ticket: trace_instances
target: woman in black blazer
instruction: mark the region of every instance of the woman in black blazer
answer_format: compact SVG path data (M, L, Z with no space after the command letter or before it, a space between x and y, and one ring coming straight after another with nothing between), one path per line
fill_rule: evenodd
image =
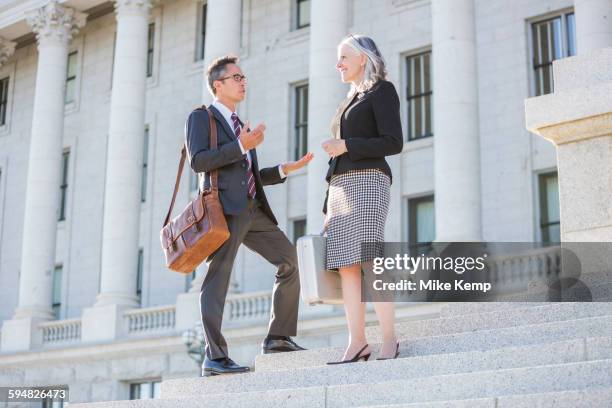
M347 97L340 105L332 122L332 139L325 141L323 147L330 157L329 168L326 179L329 186L323 210L326 214L325 229L327 236L327 269L338 269L341 277L343 298L349 331L349 344L341 361L327 363L336 364L367 360L371 354L365 335L365 303L361 301L361 263L372 260L376 254L362 253L361 242L384 242L384 231L390 199L391 170L384 157L400 153L403 147L403 141L399 109L399 97L392 83L388 81L385 63L374 41L369 37L358 35L349 35L338 45L338 61L336 66L344 83L351 83L351 89ZM379 359L397 358L399 347L395 332L394 306L393 302L375 302L375 308L383 336Z

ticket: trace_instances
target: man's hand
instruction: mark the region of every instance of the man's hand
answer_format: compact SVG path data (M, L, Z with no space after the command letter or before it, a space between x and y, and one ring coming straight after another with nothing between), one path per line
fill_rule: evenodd
M248 151L254 148L263 142L264 138L265 125L262 123L257 126L254 130L248 131L249 127L249 122L247 121L241 130L240 137L240 141L244 149Z
M341 155L342 154L347 152L346 143L345 145L345 140L339 139L328 139L322 143L322 148L326 151L330 158L333 158Z
M281 165L282 169L283 172L287 175L291 172L298 170L307 165L311 161L314 156L313 153L309 152L301 158L299 160L286 163L285 163Z

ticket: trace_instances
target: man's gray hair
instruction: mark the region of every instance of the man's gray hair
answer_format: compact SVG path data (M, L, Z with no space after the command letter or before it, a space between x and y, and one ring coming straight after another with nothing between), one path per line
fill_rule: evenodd
M228 64L236 64L238 61L238 57L230 55L227 55L216 59L210 64L207 70L207 85L210 92L214 95L216 95L216 91L213 86L214 81L218 80L223 77L226 73Z
M344 43L348 45L357 52L366 56L366 61L363 81L356 87L352 84L349 94L356 92L363 92L371 88L374 84L380 80L386 80L387 76L386 63L373 39L364 35L350 34L342 40L338 46L339 49Z

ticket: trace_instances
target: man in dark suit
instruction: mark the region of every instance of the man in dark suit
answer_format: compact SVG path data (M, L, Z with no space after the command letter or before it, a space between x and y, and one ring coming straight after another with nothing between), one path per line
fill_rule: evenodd
M289 173L305 166L313 158L310 152L298 161L285 163L275 167L259 169L255 147L263 143L265 126L261 123L253 130L249 130L249 123L243 124L236 113L236 106L244 99L246 90L246 79L237 63L237 58L228 56L214 60L207 71L207 85L215 99L209 108L213 114L217 129L217 149L210 150L210 129L209 116L204 109L195 109L187 120L185 131L186 143L191 166L194 171L204 174L202 188L209 188L211 170L218 170L218 184L220 201L223 207L230 233L229 239L207 259L208 270L202 285L200 297L201 315L206 343L206 354L202 369L202 376L244 372L249 371L248 367L240 366L229 358L227 344L221 332L222 316L232 268L239 246L243 244L263 257L278 268L272 295L272 304L268 334L262 344L262 353L304 350L289 337L296 336L299 295L300 288L295 248L280 229L266 198L263 186L282 183Z

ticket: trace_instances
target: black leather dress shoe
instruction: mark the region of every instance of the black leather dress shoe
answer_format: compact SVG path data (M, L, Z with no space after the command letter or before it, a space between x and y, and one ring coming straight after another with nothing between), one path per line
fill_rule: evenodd
M250 368L246 366L241 366L237 364L229 358L220 361L212 360L206 357L202 366L202 376L205 377L227 374L244 373L250 371Z
M285 337L284 339L268 339L266 338L262 344L262 354L278 353L285 352L307 350L297 344L289 337Z

